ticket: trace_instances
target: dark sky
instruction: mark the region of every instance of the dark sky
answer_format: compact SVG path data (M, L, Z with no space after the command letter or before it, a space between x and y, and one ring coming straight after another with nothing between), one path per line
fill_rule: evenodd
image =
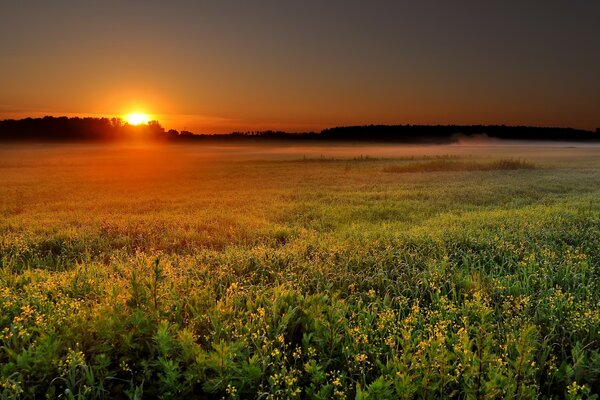
M285 1L47 1L3 0L0 5L0 118L45 115L120 115L135 111L149 112L168 128L187 128L197 132L267 129L303 130L350 124L391 123L459 124L494 123L600 128L600 0L543 1Z

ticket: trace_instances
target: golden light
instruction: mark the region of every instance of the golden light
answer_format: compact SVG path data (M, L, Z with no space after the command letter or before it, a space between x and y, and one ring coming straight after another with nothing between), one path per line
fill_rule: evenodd
M136 125L146 124L150 121L150 117L148 114L140 113L130 113L132 114L127 114L125 117L126 122L131 125Z

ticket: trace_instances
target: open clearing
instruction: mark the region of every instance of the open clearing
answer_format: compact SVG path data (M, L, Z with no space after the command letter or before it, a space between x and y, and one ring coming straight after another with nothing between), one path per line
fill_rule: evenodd
M3 145L0 154L0 398L195 398L373 398L586 398L600 389L600 148L565 145L424 146L198 145L181 146L35 145ZM491 168L506 162L525 168Z

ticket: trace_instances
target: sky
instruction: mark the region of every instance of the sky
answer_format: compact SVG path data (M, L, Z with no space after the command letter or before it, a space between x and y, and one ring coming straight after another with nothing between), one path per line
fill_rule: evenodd
M564 126L588 129L600 128L600 0L531 1L352 1L288 1L199 1L60 1L3 0L0 4L0 119L50 115L119 117L132 112L148 112L166 128L205 133L275 129L291 131L319 130L331 126L373 124L490 124Z

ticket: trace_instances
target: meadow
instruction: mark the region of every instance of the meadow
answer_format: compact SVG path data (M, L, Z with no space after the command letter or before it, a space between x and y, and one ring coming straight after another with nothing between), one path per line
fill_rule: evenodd
M397 146L189 145L28 145L0 146L0 399L64 398L69 399L335 399L533 399L594 399L600 391L600 147L560 145Z

